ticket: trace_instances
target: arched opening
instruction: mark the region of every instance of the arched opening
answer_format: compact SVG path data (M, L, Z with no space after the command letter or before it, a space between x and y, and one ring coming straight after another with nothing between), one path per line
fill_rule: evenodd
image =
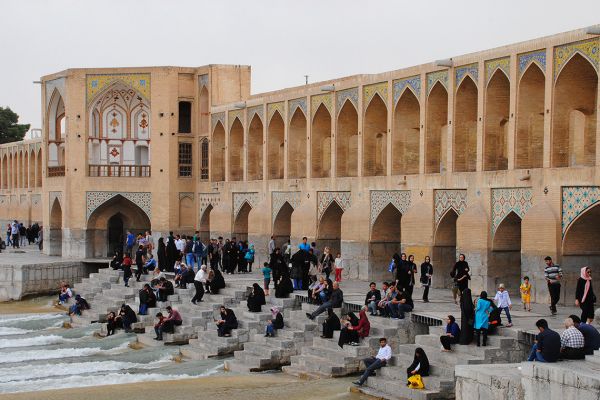
M306 169L307 129L307 118L299 106L294 113L290 122L288 132L288 178L295 179L306 178Z
M283 119L278 111L276 111L269 122L268 131L268 137L267 141L268 147L268 179L283 179L284 173L284 153L282 150L284 147L284 123Z
M311 145L312 161L312 177L315 178L330 177L331 159L331 116L325 105L321 104L318 108L313 118L312 127Z
M50 223L48 239L46 241L48 244L48 255L61 256L62 254L62 209L60 204L58 198L55 198L50 210Z
M244 129L239 119L235 118L230 130L229 145L229 177L230 181L239 181L243 180L243 161L244 139Z
M121 255L124 251L125 234L124 227L124 215L118 213L109 218L107 226L108 234L108 256L113 254L117 251L121 252Z
M178 133L191 133L192 129L192 103L189 101L179 101L178 106Z
M93 211L88 220L87 225L86 255L91 258L112 256L113 248L120 246L124 242L117 243L118 229L122 225L121 235L123 238L126 231L130 231L135 234L151 230L151 223L147 214L138 206L121 195L116 195L102 204ZM110 240L116 240L112 243Z
M276 245L281 248L285 244L290 240L291 232L291 220L292 214L294 210L291 205L287 202L285 202L280 209L274 221L273 226L273 234Z
M211 147L212 153L211 168L212 172L212 181L225 181L225 131L223 125L218 121L213 132L212 139Z
M455 109L454 144L453 148L454 158L454 172L472 172L476 170L477 154L477 111L478 93L477 86L470 76L466 76L460 84L456 92Z
M323 214L319 222L317 237L317 243L319 248L330 247L332 253L335 254L341 250L341 219L343 214L343 210L336 201L333 201Z
M388 271L389 261L394 253L400 252L401 248L401 223L402 213L390 202L381 212L376 219L371 229L371 238L369 244L369 249L370 279L377 280L389 279L394 277Z
M35 153L33 149L29 151L28 156L29 160L28 167L28 171L29 187L32 188L36 186L35 175Z
M186 196L179 200L179 227L184 229L191 230L194 226L195 216L194 201L190 197Z
M435 275L432 281L433 287L442 288L449 288L452 284L452 279L450 276L450 272L457 258L456 251L456 223L459 215L452 209L449 209L439 221L434 237L434 244L431 259L435 269Z
M37 179L36 186L38 187L42 187L42 152L40 148L37 153Z
M508 134L510 107L510 83L506 75L498 68L490 80L487 87L485 105L484 150L484 170L506 170L508 167Z
M515 148L516 156L516 168L543 168L544 117L545 89L545 77L543 72L536 63L532 63L525 72L521 78L519 85L517 104L517 121L516 144Z
M425 163L426 173L439 173L446 170L447 162L447 151L448 107L448 93L444 86L438 81L432 89L427 99L426 118L426 124L425 153L426 161Z
M342 177L354 177L358 175L358 116L357 111L352 102L348 100L346 100L337 118L336 159L337 176Z
M209 97L207 87L203 86L200 92L199 99L200 125L200 133L206 135L209 131Z
M249 214L252 208L246 201L238 212L238 213L235 219L232 231L232 237L235 237L239 242L240 240L244 241L248 240L248 226Z
M392 144L392 175L409 174L419 174L420 131L420 107L418 99L412 91L407 88L402 94L397 103L394 113Z
M200 153L201 151L200 158L200 176L201 180L208 180L209 176L209 141L206 137L201 140Z
M364 160L363 165L364 176L381 176L386 174L387 158L387 108L384 102L378 94L375 94L368 106L365 113L364 122L363 155Z
M575 54L568 63L564 66L557 79L554 91L554 100L552 136L552 167L562 167L582 165L591 166L595 165L596 121L596 106L598 76L593 66L579 54Z
M12 162L11 166L12 172L12 188L15 189L19 187L19 181L18 183L19 178L18 174L19 170L18 163L19 162L18 153L15 152L12 156Z
M2 185L1 188L3 189L7 189L8 187L8 177L9 179L8 172L8 157L9 156L5 155L2 157L1 174L2 172L1 181Z
M248 159L247 163L248 173L248 180L263 180L263 124L259 116L255 114L249 126L248 151Z
M213 209L213 205L209 205L204 211L201 216L199 229L201 241L205 243L211 238L210 229L210 214Z
M503 220L498 227L494 235L491 256L488 265L488 290L495 290L500 283L504 283L509 291L518 292L521 276L521 219L515 212L510 212Z
M137 145L135 148L135 164L138 165L149 165L149 151L148 146L144 145Z

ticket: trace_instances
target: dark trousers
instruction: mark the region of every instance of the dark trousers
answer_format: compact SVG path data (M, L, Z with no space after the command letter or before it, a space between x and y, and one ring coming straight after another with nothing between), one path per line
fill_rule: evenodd
M191 301L194 302L198 301L202 301L202 299L204 295L205 292L204 289L202 282L201 282L194 280L194 284L196 291L195 295L194 296Z
M561 284L559 283L551 283L553 284L548 284L548 288L551 300L551 303L550 308L552 312L556 312L557 311L556 306L560 299L560 294Z
M143 264L137 264L136 276L136 280L139 281L143 272Z
M386 365L386 362L381 360L374 357L370 357L363 360L363 361L366 367L366 369L361 377L360 376L359 383L362 385L374 371Z
M481 328L479 329L475 329L475 334L476 342L477 346L480 346L480 336L483 336L483 341L482 345L485 346L487 346L487 339L488 329L486 328Z
M440 341L445 350L451 350L451 344L455 344L458 343L458 338L447 336L444 336L446 335L440 337Z
M565 359L580 360L585 359L585 355L584 348L573 348L568 347L561 349L560 357L561 359Z
M422 298L424 301L428 301L429 287L429 285L428 285L424 287L423 296Z

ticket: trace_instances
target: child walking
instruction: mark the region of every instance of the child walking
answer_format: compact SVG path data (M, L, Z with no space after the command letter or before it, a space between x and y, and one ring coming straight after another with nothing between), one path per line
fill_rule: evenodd
M500 312L505 311L508 321L507 327L512 327L512 321L509 309L512 309L512 304L508 293L505 288L504 284L501 283L498 287L498 290L494 299L498 308L500 309Z
M526 276L523 278L523 282L520 286L520 291L524 310L531 312L530 300L531 292L531 285L529 281L529 278L530 277Z
M270 285L272 269L270 267L268 262L265 262L263 265L262 271L264 279L264 288L265 296L269 296L269 285Z
M335 268L335 281L337 282L341 282L342 278L342 273L344 268L343 263L343 261L341 257L341 253L337 253L337 255L334 262Z

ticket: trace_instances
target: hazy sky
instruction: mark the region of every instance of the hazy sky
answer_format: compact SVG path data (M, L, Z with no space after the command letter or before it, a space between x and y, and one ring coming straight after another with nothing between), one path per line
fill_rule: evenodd
M9 106L21 116L21 121L40 128L40 86L31 83L43 75L74 67L100 67L164 65L197 66L213 63L246 64L252 66L252 94L303 84L305 73L311 82L360 73L373 73L386 71L548 35L600 23L600 0L422 0L418 1L348 0L298 0L294 1L224 0L203 1L161 0L0 0L2 19L0 23L0 105Z

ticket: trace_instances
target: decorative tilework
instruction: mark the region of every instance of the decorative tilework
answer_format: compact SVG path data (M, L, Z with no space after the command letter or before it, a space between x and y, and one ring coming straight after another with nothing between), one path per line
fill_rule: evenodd
M275 112L279 112L280 115L283 119L285 115L285 111L284 102L279 102L275 103L272 103L268 104L267 108L268 116L268 122L270 122Z
M487 85L495 72L498 69L502 70L508 79L510 80L510 57L501 58L487 61L485 63L486 81L486 85Z
M541 69L544 74L546 70L546 50L537 50L539 51L534 51L518 55L519 75L522 75L527 69L531 63L536 63Z
M563 237L571 224L582 214L588 209L600 201L600 187L594 186L566 186L562 188L562 233Z
M463 213L466 208L467 202L467 190L461 189L451 189L447 190L435 190L434 200L435 214L435 224L437 226L441 219L446 213L448 210L452 209L459 215Z
M388 204L392 204L401 214L405 214L411 203L411 190L405 190L385 191L381 190L372 190L370 193L370 226L372 227L381 212Z
M388 88L388 82L383 82L381 83L363 86L363 107L365 111L376 93L377 93L387 106Z
M243 128L244 123L243 114L243 110L239 110L235 109L237 110L229 110L228 113L228 118L229 128L230 130L236 118L238 118Z
M396 80L393 83L393 98L394 106L396 105L402 94L407 87L411 89L415 95L418 101L420 99L421 85L421 77L419 75L415 76Z
M142 209L148 217L151 218L151 202L152 194L148 192L120 192L98 191L88 191L86 194L86 199L87 219L89 219L92 214L96 209L107 201L117 196L122 196Z
M599 69L600 61L600 39L594 37L594 39L568 44L554 48L554 79L557 78L561 70L576 53L581 55L589 61L597 71Z
M233 211L233 215L234 219L238 214L243 205L247 202L251 208L255 208L259 202L259 194L255 192L235 192L231 194L233 199L232 203Z
M217 113L211 114L211 131L215 131L214 130L218 122L222 122L221 123L224 129L225 127L225 112L219 112L221 113Z
M285 203L289 203L291 207L295 210L300 206L301 202L301 192L296 191L290 192L277 192L273 191L272 194L272 199L271 203L272 211L272 224L274 224L277 216L280 210Z
M199 88L200 90L204 87L206 87L208 90L208 74L203 74L205 75L200 75L198 79L199 84Z
M120 81L128 85L141 94L148 100L150 100L151 90L151 75L148 73L135 73L131 74L102 74L86 75L86 93L87 105L91 102L97 94L101 92L107 87L116 81Z
M302 97L304 98L293 99L295 100L289 100L288 105L288 111L289 119L290 121L293 117L295 113L297 108L300 108L304 114L305 118L308 114L307 113L307 103L306 98Z
M311 120L316 113L318 108L319 108L320 104L323 104L331 115L332 113L332 93L323 94L311 96Z
M356 110L358 110L358 88L351 88L349 89L341 90L336 93L336 111L338 115L343 107L347 100L351 102Z
M263 106L264 105L259 105L257 106L249 107L247 110L248 124L250 124L255 115L258 115L262 122L264 121Z
M179 192L179 200L182 200L184 198L188 198L192 200L193 202L194 198L194 193L188 192Z
M510 212L514 212L516 214L522 219L527 211L532 207L532 200L533 194L531 188L500 188L496 189L492 189L492 194L491 198L492 206L492 217L491 232L493 236L503 220Z
M455 88L459 88L460 84L467 74L470 76L475 84L476 86L478 83L478 63L475 63L463 66L462 66L455 69Z
M442 70L440 71L432 72L427 74L427 96L429 94L436 83L439 82L448 90L448 70Z
M327 210L331 203L335 201L340 207L345 212L351 205L351 192L340 192L318 191L317 194L317 219L319 223L325 211Z
M198 193L199 203L200 207L200 211L199 215L202 216L205 210L210 206L214 208L218 206L220 202L220 193Z

